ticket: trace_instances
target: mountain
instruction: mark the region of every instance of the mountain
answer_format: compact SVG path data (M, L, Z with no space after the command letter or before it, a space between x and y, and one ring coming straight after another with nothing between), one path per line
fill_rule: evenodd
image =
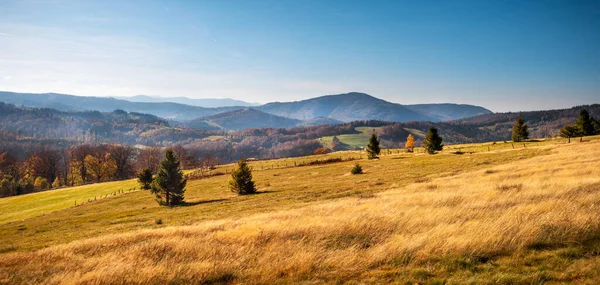
M251 108L245 108L247 109L235 110L210 116L189 121L185 124L187 127L203 129L205 127L212 129L216 128L228 130L238 130L252 128L287 128L294 127L301 123L302 121L265 113Z
M125 97L114 97L117 99L128 100L126 101L135 102L158 103L167 102L183 104L208 108L229 107L241 106L244 107L256 106L261 105L257 103L253 103L227 98L222 99L216 98L201 98L201 99L182 97L162 97L142 95L135 95L137 96Z
M329 125L358 120L379 120L393 122L422 121L444 121L491 113L488 109L476 106L452 104L434 104L404 105L388 102L363 93L352 93L324 96L295 102L276 102L254 107L252 109L278 116L303 121L300 125L308 126L319 124L325 124ZM0 101L20 106L39 108L51 108L63 111L85 111L92 110L104 112L110 112L119 109L129 112L145 113L154 115L168 120L181 122L195 120L195 126L204 129L215 129L223 126L208 125L200 123L203 119L195 119L247 108L242 106L219 107L211 108L195 106L171 102L132 102L127 100L108 97L89 97L50 93L39 94L4 92L0 91ZM161 98L139 95L127 99L141 101L163 100L167 98ZM260 122L253 122L257 126L265 126ZM242 101L228 101L233 104ZM225 100L218 104L226 104ZM283 125L272 125L278 127Z
M38 94L24 93L4 92L0 91L0 102L10 103L19 106L42 108L51 108L63 111L81 111L92 110L104 112L110 112L119 109L129 112L147 113L167 119L183 121L207 116L242 108L240 107L230 107L206 108L175 103L166 102L162 103L157 103L131 102L126 100L104 97L91 97L49 93Z
M403 106L415 112L437 119L434 121L448 121L471 117L486 114L490 114L493 112L489 110L480 106L469 105L465 104L457 104L445 103L443 104L425 104L405 105Z
M359 120L380 120L394 122L419 121L435 121L436 118L416 112L402 105L388 102L363 93L352 92L344 94L324 96L295 102L276 102L257 107L256 109L269 113L281 116L285 116L300 120L307 120L319 117L324 117L344 122Z

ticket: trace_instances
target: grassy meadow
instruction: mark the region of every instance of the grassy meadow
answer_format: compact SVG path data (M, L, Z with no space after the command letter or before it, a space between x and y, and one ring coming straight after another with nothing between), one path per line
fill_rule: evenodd
M590 137L583 143L564 144L564 140L530 142L523 146L502 143L450 146L437 155L394 153L373 161L362 160L293 168L293 162L359 154L355 152L337 153L320 156L251 163L260 194L239 197L227 189L228 175L189 181L186 193L186 205L172 208L160 207L149 192L139 190L111 196L74 207L73 199L90 199L92 194L112 193L118 188L128 189L136 186L133 180L84 186L0 199L0 283L91 284L137 283L142 284L186 283L219 284L343 283L354 284L408 283L431 284L555 284L563 283L597 284L600 276L600 141ZM350 170L357 161L363 166L365 174L351 175ZM233 166L225 165L215 171L223 171Z

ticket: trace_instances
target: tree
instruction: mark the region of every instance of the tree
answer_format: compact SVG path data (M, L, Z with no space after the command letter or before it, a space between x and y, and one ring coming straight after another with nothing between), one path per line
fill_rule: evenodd
M411 134L409 134L406 141L405 147L408 152L413 152L414 150L414 144L415 144L413 135Z
M587 110L583 108L580 112L579 118L577 120L575 124L575 126L579 128L582 137L583 136L587 136L594 135L595 133L594 126L594 122L593 118L591 118Z
M319 148L314 151L313 150L313 155L316 155L327 154L328 152L327 148L322 147L320 148Z
M581 129L574 125L565 125L564 127L560 129L560 136L566 138L568 138L570 144L570 138L575 137L582 136L582 134Z
M148 190L151 189L151 185L153 180L153 176L152 172L149 168L145 168L145 169L140 170L137 175L138 183L140 184L140 188L144 190Z
M431 154L435 154L437 150L438 151L441 151L443 148L442 139L439 135L438 133L438 129L435 127L430 127L430 128L427 134L424 139L423 144L424 147L427 153Z
M37 177L34 182L34 188L38 191L40 191L47 190L49 186L47 179L42 177Z
M237 168L232 171L231 175L232 179L230 180L229 185L230 190L239 194L239 195L252 194L256 193L256 189L254 181L252 181L252 175L251 170L246 161L245 158L241 158L237 164Z
M153 173L157 173L159 164L160 164L162 156L162 152L161 148L157 147L150 147L142 149L139 153L137 160L139 169L143 169L146 168L150 169Z
M369 142L367 146L367 151L368 159L374 159L378 158L379 155L381 150L380 145L380 143L375 132L374 131L371 137L370 136Z
M108 152L106 155L98 157L90 155L86 156L85 160L85 164L89 174L91 174L95 177L97 182L108 181L112 180L117 170L116 164Z
M59 187L61 186L60 183L59 178L57 177L52 184L52 188L55 189L61 188Z
M514 125L513 127L512 134L512 140L515 142L520 142L529 138L529 134L528 127L525 123L524 119L520 116L518 116L517 121Z
M160 163L156 177L154 180L151 190L156 196L157 200L161 205L172 206L182 204L184 200L184 196L187 179L185 178L181 169L181 164L179 160L172 149L167 149L165 153L165 158Z
M116 168L115 175L118 180L123 180L128 178L132 176L134 172L132 161L135 154L135 150L132 146L112 145L109 148L110 155L115 163Z

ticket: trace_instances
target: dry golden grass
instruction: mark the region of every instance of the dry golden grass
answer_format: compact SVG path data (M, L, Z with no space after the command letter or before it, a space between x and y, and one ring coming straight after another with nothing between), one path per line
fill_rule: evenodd
M0 256L0 283L95 284L133 283L146 284L185 283L229 283L252 284L295 283L404 283L409 282L432 283L446 281L453 284L460 283L520 284L559 283L597 284L600 276L600 142L592 142L551 147L551 154L452 176L423 180L405 187L355 198L346 198L290 210L251 215L243 218L201 222L191 226L183 226L108 235L54 246L32 252L7 253Z

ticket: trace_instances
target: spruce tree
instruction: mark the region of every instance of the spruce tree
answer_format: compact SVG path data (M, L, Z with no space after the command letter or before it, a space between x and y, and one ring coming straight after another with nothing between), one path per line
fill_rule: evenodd
M524 119L520 116L518 116L517 121L514 125L513 127L512 134L512 140L515 142L520 142L529 138L529 134L528 127L525 123Z
M241 158L237 164L237 168L233 170L231 174L232 180L230 180L229 185L230 190L239 194L239 195L252 194L256 193L256 188L254 183L252 180L252 175L251 170L247 163L245 158Z
M156 196L160 205L172 206L182 204L184 200L184 196L187 179L184 177L179 160L172 149L166 149L165 157L161 162L159 166L158 172L152 186L152 191Z
M140 185L140 189L144 190L148 190L151 189L151 185L153 180L153 175L150 169L148 168L144 168L139 171L137 175L138 181Z
M430 128L425 138L424 137L423 145L427 153L431 154L435 154L437 150L438 151L441 151L443 148L442 139L439 135L438 133L438 129L434 127L430 127Z
M594 125L593 119L590 116L587 110L583 109L582 109L575 125L580 129L582 137L583 136L588 136L593 135L595 134Z
M368 159L374 159L378 158L379 155L381 150L379 141L375 132L373 132L373 133L369 140L369 143L366 150L367 151Z

